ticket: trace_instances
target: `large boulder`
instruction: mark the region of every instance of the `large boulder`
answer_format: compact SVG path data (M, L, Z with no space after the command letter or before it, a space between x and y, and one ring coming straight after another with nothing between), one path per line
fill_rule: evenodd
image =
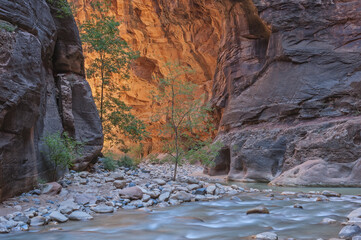
M43 152L47 151L41 139L48 134L66 131L74 138L84 143L83 155L74 162L74 168L78 170L86 168L91 162L96 160L102 148L103 140L101 124L89 85L85 79L83 55L78 30L73 17L67 16L59 18L56 10L50 7L45 0L26 0L20 1L0 0L0 124L0 173L0 200L30 189L36 184L38 178L48 179L52 177L53 164Z

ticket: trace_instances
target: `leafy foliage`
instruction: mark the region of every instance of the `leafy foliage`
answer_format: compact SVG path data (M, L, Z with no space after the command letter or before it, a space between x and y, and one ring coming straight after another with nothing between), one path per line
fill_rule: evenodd
M134 168L136 165L132 158L131 157L127 155L123 155L118 162L118 166L122 166L128 168Z
M210 167L214 167L215 163L214 161L216 158L220 153L220 151L224 145L223 144L223 143L219 141L212 143L211 141L207 141L205 142L201 142L195 147L187 152L187 154L186 158L189 159L191 163L199 162L203 165Z
M102 161L104 169L109 171L113 171L117 168L117 164L115 160L109 157L104 157Z
M48 4L56 9L56 13L57 13L56 17L61 18L72 16L74 9L74 5L70 4L69 4L67 0L46 0Z
M67 169L73 167L73 162L77 157L81 156L81 152L83 143L76 141L65 132L61 134L58 132L52 134L46 135L43 140L47 148L45 152L49 158L54 164L53 175L54 180L56 180L56 174L58 169Z
M87 76L93 79L95 84L95 98L97 106L99 110L105 136L105 140L114 145L121 143L124 147L124 142L118 135L123 135L131 140L136 142L142 140L146 132L145 124L131 113L132 108L128 106L123 102L119 100L122 93L130 89L128 86L124 85L120 79L129 79L129 65L132 60L138 57L138 53L134 52L123 39L119 37L119 28L120 23L112 16L106 16L107 12L110 5L109 1L102 2L97 1L92 3L94 14L80 26L81 36L85 51L95 57L90 65L87 69Z
M0 21L0 29L3 29L8 32L14 32L16 30L16 26L13 25L8 22L1 20Z
M164 124L160 130L165 139L167 139L166 135L171 135L173 141L165 140L163 146L163 151L167 152L174 159L175 167L173 179L176 180L177 167L186 154L188 150L192 149L194 144L198 142L199 138L198 132L205 131L208 127L207 121L209 108L203 104L204 96L196 94L197 88L196 84L184 80L187 74L193 73L192 69L173 63L167 63L166 66L169 73L163 78L158 78L159 86L159 92L157 93L152 92L153 99L160 106L160 110L153 117L153 121L158 121L163 120Z

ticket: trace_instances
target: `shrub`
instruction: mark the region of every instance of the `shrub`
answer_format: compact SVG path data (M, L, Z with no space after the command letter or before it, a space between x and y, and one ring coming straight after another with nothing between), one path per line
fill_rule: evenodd
M63 18L68 17L73 15L73 11L75 11L75 5L73 4L69 4L67 0L46 0L48 4L54 8L55 8L57 16L56 14L57 19L58 18Z
M189 159L189 162L193 164L197 162L199 162L203 165L209 167L214 167L215 163L214 162L215 159L219 154L224 144L218 141L213 143L208 141L209 142L202 142L195 148L187 152L187 159Z
M14 32L16 28L17 27L5 21L0 20L0 29L3 29L8 32Z
M109 157L107 157L103 158L103 161L102 161L104 169L110 171L114 171L117 167L117 161L116 161Z
M54 166L53 173L53 180L56 180L57 169L70 169L73 165L73 161L82 154L80 154L83 144L77 141L72 138L65 132L61 134L57 132L55 133L46 135L43 140L48 150L44 152L49 158L52 162Z
M132 168L136 167L136 165L131 157L127 155L123 155L118 162L118 166L126 167L127 168Z

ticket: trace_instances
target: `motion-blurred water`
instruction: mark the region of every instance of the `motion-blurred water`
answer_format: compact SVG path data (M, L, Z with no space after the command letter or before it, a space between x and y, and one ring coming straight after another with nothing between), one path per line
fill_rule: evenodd
M280 238L311 239L337 237L338 233L342 227L341 222L346 220L345 216L351 211L361 206L361 197L344 195L340 198L334 198L328 202L316 202L315 199L299 198L290 196L283 200L273 200L264 193L248 193L239 195L235 198L226 198L211 202L198 202L186 203L179 206L157 209L150 212L142 210L122 210L112 215L97 216L93 221L85 222L70 222L58 225L64 230L49 232L50 226L34 229L29 233L12 233L0 236L0 239L53 240L60 240L69 239L73 240L110 239L135 239L169 240L178 239L248 239L252 235L267 231L276 232ZM270 214L260 214L246 215L246 210L263 204L270 210ZM332 189L347 194L361 194L360 189L340 189ZM336 219L339 223L326 225L320 223L326 217ZM315 189L289 188L278 188L275 190L294 191L306 191ZM295 203L302 205L303 209L293 207ZM259 184L254 187L264 188Z

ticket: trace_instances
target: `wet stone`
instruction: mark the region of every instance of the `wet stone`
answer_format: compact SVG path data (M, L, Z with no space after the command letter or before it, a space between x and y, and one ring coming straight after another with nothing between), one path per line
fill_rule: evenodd
M262 206L258 206L258 207L247 210L246 214L248 215L251 214L269 214L269 210L266 207Z

